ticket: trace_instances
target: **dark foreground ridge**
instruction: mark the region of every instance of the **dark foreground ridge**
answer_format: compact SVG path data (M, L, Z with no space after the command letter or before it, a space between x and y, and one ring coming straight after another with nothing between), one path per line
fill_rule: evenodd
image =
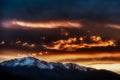
M98 70L94 69L81 66L79 66L75 64L70 63L66 64L59 63L47 62L43 61L30 57L26 57L24 58L16 59L8 61L7 61L0 63L0 80L120 80L120 75L117 74L109 71L103 70Z

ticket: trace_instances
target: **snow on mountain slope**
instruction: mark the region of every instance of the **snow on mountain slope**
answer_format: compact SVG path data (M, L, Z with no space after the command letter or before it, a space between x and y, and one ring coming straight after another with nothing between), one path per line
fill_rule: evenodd
M57 68L62 69L72 69L82 71L91 71L96 69L94 69L81 66L71 63L63 64L61 63L47 62L40 60L37 59L32 57L26 57L24 58L15 59L8 61L7 61L0 63L1 66L12 67L19 67L17 66L22 67L22 66L29 67L38 67L40 69L59 69Z

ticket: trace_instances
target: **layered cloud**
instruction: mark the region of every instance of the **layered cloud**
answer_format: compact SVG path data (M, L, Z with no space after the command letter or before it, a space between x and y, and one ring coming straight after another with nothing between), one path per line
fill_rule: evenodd
M14 20L16 21L12 20L10 21L3 22L3 26L9 28L15 28L16 26L22 28L58 28L62 27L67 28L81 28L82 26L83 25L79 22L65 21L55 21L41 22L30 22L20 21Z

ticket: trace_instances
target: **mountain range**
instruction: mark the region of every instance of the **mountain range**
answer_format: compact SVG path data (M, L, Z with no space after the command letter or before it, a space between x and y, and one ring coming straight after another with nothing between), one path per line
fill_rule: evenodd
M0 80L120 80L120 75L106 70L98 70L91 68L86 67L77 65L77 64L70 63L62 64L63 63L48 62L36 59L37 58L29 57L25 57L23 58L15 59L7 61L1 62L0 65Z

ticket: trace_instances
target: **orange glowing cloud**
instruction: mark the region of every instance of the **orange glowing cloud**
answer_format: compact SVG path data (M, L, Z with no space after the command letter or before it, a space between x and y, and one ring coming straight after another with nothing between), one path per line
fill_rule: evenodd
M12 21L8 21L3 23L4 26L7 27L11 27L15 26L13 27L18 26L24 28L57 28L61 27L70 28L79 28L83 25L79 22L65 21L55 21L41 22L27 22L14 20Z
M120 25L112 24L107 24L107 27L116 28L116 29L120 29Z
M54 50L61 50L70 51L74 51L80 48L85 48L100 47L115 46L116 46L115 41L116 40L108 40L104 41L103 42L102 37L98 36L90 36L90 41L91 39L92 43L87 43L84 41L84 37L76 38L77 37L66 39L68 40L59 40L52 43L52 45L43 45L44 48Z

